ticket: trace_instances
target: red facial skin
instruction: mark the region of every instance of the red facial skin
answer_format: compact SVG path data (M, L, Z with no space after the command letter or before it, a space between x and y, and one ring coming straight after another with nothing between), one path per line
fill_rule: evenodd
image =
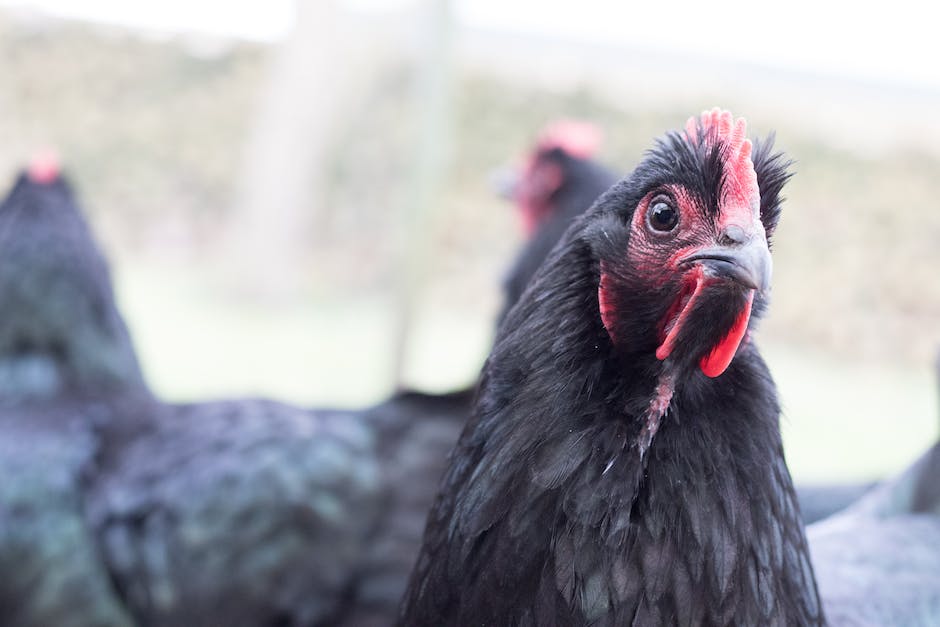
M641 276L650 277L650 287L659 288L672 277L681 274L683 286L679 295L660 322L658 330L660 344L655 353L659 360L666 360L674 349L679 333L700 294L721 279L708 276L700 264L683 265L682 260L695 251L714 246L725 229L733 225L753 237L765 237L759 213L759 191L755 172L750 157L752 144L745 136L745 123L743 119L734 121L730 113L715 109L702 115L700 121L691 118L685 130L693 142L700 132L704 131L706 144L720 141L723 147L725 177L718 215L710 219L687 190L675 184L648 193L639 203L633 215L631 226L629 261ZM727 369L746 335L754 294L751 289L745 305L724 337L699 360L700 369L707 377L717 377ZM678 224L671 232L658 232L648 222L648 210L661 197L679 212ZM602 264L598 298L602 321L610 334L613 328L614 311L606 291L609 283Z
M739 346L746 335L749 320L755 291L751 290L745 305L737 317L732 327L720 342L712 348L710 352L701 358L699 365L702 373L711 378L719 376L727 369L734 357Z
M563 174L560 167L556 164L540 158L539 153L535 153L530 159L523 170L523 174L516 190L515 199L519 208L523 231L526 237L532 237L542 223L551 216L552 209L550 198L563 183Z
M552 213L551 197L564 182L564 174L558 164L539 158L544 154L554 149L559 149L576 158L583 159L591 159L597 152L602 140L602 135L599 129L592 124L575 120L559 120L547 126L540 132L535 148L523 167L515 199L520 210L523 231L527 237L531 237L538 228Z

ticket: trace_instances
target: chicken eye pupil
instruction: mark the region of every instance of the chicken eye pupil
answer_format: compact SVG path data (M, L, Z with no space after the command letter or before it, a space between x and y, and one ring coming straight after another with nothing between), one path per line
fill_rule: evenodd
M676 226L678 222L678 213L672 206L662 201L660 201L653 204L648 214L649 222L652 228L658 231L665 232L673 230Z

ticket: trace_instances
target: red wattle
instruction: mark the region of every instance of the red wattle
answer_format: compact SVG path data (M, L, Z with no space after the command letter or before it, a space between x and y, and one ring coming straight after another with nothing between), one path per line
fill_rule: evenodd
M598 291L598 300L599 310L602 322L612 341L615 339L612 332L614 320L614 308L607 293L608 283L607 275L603 270L603 264L602 262Z
M690 290L688 297L683 300L682 296L672 307L679 311L671 311L666 318L675 317L655 353L658 360L665 360L672 352L681 329L684 325L689 314L700 295L706 283L700 266L690 272L687 278L688 282L685 289ZM667 319L666 325L670 324Z
M752 289L749 295L746 304L736 319L731 329L721 341L705 356L700 360L700 370L707 376L712 378L717 377L725 371L733 359L740 344L746 333L751 312L754 293Z

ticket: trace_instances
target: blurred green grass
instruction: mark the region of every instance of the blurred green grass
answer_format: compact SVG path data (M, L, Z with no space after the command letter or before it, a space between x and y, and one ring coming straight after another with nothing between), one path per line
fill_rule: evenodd
M380 293L349 299L326 297L312 290L294 299L264 303L236 296L209 275L178 267L126 264L119 267L115 277L120 304L129 324L148 379L159 395L172 400L196 400L208 397L265 395L304 404L355 407L378 401L393 390L391 303ZM430 308L428 313L419 315L404 377L424 389L442 391L467 385L474 379L491 341L491 326L484 317L455 308Z
M783 406L782 428L788 462L795 477L801 480L822 482L846 479L878 479L905 467L940 436L940 412L936 376L928 369L862 360L841 360L822 353L782 344L762 344L763 352L778 386Z

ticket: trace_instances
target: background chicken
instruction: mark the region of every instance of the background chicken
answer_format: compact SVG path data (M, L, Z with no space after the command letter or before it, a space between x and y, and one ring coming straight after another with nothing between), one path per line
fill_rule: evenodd
M105 261L94 241L83 218L71 203L71 191L67 183L59 178L55 156L43 154L34 161L29 171L20 175L4 202L0 238L0 289L3 295L3 323L0 327L0 395L6 398L25 396L51 396L65 391L88 393L131 388L144 389L143 379L124 323L115 307L110 275Z
M131 625L130 615L113 591L106 566L100 560L96 539L85 523L83 495L84 470L98 452L95 426L111 418L113 410L105 400L122 393L144 400L148 395L124 324L115 306L108 268L53 161L45 157L35 162L29 172L21 174L0 207L0 406L0 534L0 615L8 625Z
M601 132L597 127L583 122L563 120L551 124L541 131L533 150L507 195L515 201L523 229L528 238L504 280L504 302L498 320L502 321L521 296L537 270L575 218L585 211L593 202L617 180L617 175L595 160L601 139Z
M316 623L333 620L354 583L380 506L375 435L361 416L326 411L312 412L265 401L222 402L190 406L167 405L154 400L144 387L127 333L113 300L106 264L95 246L67 184L55 173L49 176L23 175L0 210L2 278L4 348L1 358L9 375L0 402L0 459L6 479L0 493L0 603L6 625L233 624Z

